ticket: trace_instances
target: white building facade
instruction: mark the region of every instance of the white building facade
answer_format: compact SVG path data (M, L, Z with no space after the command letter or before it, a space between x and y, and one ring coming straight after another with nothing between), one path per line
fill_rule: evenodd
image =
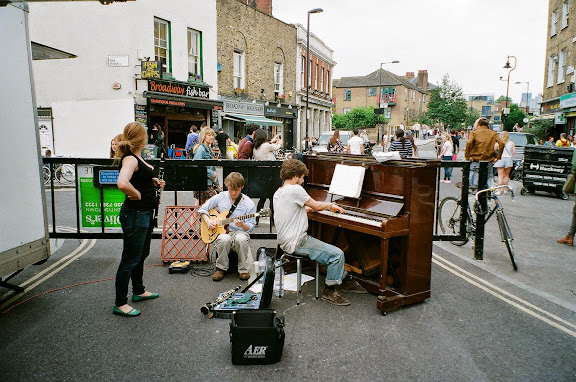
M319 137L322 132L331 130L332 124L332 110L334 106L332 99L332 81L333 69L336 63L333 59L333 50L311 32L309 45L310 55L307 61L307 30L301 25L296 23L297 31L297 71L296 75L297 103L299 108L298 131L299 143L308 136ZM306 132L306 89L305 82L308 74L309 91L308 110L308 129ZM305 65L308 60L308 72Z
M214 0L139 0L134 2L116 3L104 6L97 2L30 3L29 26L31 40L75 54L77 58L60 60L34 61L33 68L37 105L52 131L54 155L78 157L109 157L110 140L122 131L127 123L138 120L149 126L158 123L164 129L168 146L183 147L190 126L205 124L209 126L217 124L217 115L222 103L218 101L216 46L216 5ZM163 78L141 79L142 61L160 61L165 73Z

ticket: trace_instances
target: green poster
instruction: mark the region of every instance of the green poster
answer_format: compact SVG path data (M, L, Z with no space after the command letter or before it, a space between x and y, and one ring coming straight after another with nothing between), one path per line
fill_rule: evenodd
M101 228L101 222L102 218L100 208L101 204L100 193L100 188L94 186L93 166L87 165L78 166L79 176L80 205L81 213L81 224L82 228ZM105 185L103 189L104 207L104 219L106 228L121 227L119 219L119 211L125 199L125 194L120 191L115 185Z

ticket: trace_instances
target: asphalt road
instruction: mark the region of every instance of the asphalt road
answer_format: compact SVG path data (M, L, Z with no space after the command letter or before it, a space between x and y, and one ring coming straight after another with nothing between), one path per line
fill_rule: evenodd
M278 364L263 366L235 366L231 365L228 319L208 319L200 313L200 307L224 291L242 284L236 275L228 275L221 283L215 283L208 277L172 274L160 263L160 241L155 239L145 274L145 283L149 289L161 293L160 299L134 303L143 313L140 317L128 318L111 315L114 298L114 277L122 245L120 240L59 240L59 247L45 264L28 268L10 281L27 287L24 294L16 296L1 287L0 322L0 376L3 381L137 381L203 381L207 380L230 381L337 380L372 381L389 379L400 381L576 381L576 302L574 274L576 267L574 248L554 244L556 238L565 234L573 203L542 194L516 197L516 201L504 200L506 213L516 237L515 243L519 272L513 271L493 222L488 224L485 257L482 262L473 260L471 243L459 248L447 242L436 242L434 247L431 298L425 302L396 310L384 317L378 312L374 295L348 295L352 303L350 307L337 307L313 299L314 283L305 283L303 304L296 306L294 292L280 299L274 297L270 306L286 317L286 343L282 359ZM58 190L55 197L66 206L59 210L58 225L74 225L73 193ZM441 195L457 193L456 185L442 183ZM252 248L275 246L272 241L253 241ZM429 144L421 147L422 157L427 155ZM267 221L263 220L259 229L268 230ZM185 197L179 195L179 203L183 205Z

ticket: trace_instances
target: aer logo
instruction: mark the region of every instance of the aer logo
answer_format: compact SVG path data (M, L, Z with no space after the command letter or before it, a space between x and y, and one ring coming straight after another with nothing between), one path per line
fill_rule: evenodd
M247 358L263 358L265 357L266 351L268 346L255 346L249 345L249 346L244 353L244 357Z

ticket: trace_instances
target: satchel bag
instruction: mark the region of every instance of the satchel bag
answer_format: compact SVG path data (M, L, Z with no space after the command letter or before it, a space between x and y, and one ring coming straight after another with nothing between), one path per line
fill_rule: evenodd
M567 194L574 194L575 192L576 180L576 176L572 173L571 173L566 180L564 185L563 188L563 192Z

